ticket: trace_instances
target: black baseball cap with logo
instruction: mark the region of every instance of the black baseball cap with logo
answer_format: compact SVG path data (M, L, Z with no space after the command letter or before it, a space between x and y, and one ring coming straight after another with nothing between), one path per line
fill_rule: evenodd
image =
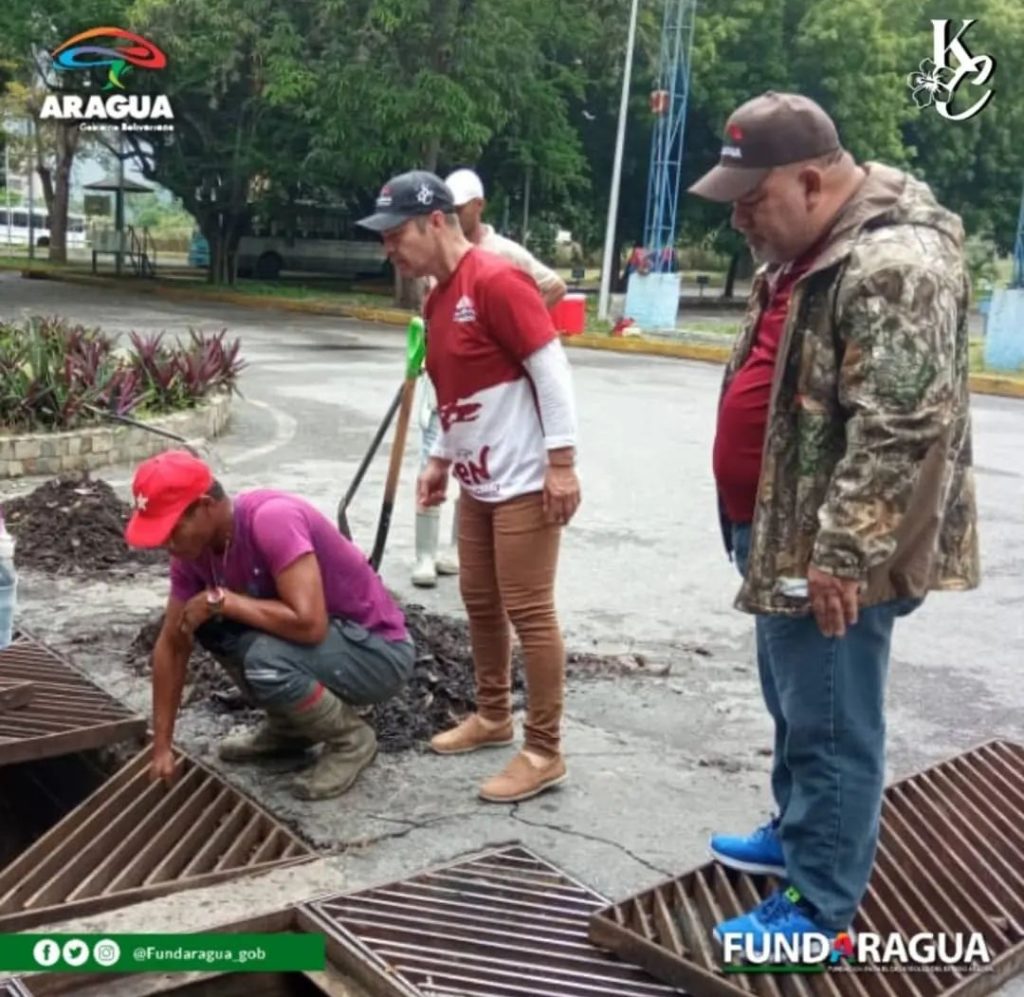
M725 125L720 162L689 188L689 192L712 201L734 202L754 190L773 168L822 156L841 148L836 126L828 114L815 101L801 95L769 91L746 102L734 111Z
M390 179L381 189L376 200L376 213L359 220L358 224L373 231L382 232L398 227L411 218L430 214L435 211L450 213L455 211L453 195L441 178L431 172L418 170L404 173Z

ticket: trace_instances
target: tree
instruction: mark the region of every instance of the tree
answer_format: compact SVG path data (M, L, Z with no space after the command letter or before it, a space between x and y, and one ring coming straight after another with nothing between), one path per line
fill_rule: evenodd
M317 35L329 39L317 64L322 71L310 86L309 105L320 125L313 136L312 161L333 163L339 183L372 193L387 176L412 168L442 170L458 165L487 163L492 196L518 186L528 173L541 197L565 197L585 184L586 169L579 137L569 117L569 99L583 90L582 60L576 61L584 39L572 46L569 24L585 32L595 15L582 0L567 1L566 17L551 18L550 4L539 0L364 0L360 3L333 2L322 5Z
M990 88L994 95L981 111L966 121L949 121L936 112L934 106L914 108L904 130L907 146L912 151L911 170L930 183L944 204L961 214L967 230L992 239L1001 253L1008 253L1013 247L1024 175L1024 147L1019 140L1024 131L1024 99L1017 84L1024 72L1024 9L1017 0L980 0L969 13L977 19L963 39L973 55L990 54L997 60L993 78L982 87L963 82L951 102L950 113L957 114L971 107ZM903 62L909 72L932 53L931 19L949 17L949 11L936 0L921 0L916 4L918 29L909 40ZM962 23L955 19L954 29Z
M825 4L807 0L723 0L699 10L695 36L690 108L687 122L684 187L717 161L722 129L730 110L766 89L790 89L816 98L835 119L844 143L861 160L883 161L907 169L928 181L944 204L961 213L969 230L990 232L1004 252L1011 245L1024 170L1024 148L1016 138L1024 132L1024 101L1013 87L1024 71L1024 9L1018 0L981 0L969 12L977 20L967 37L971 52L996 55L995 96L982 112L966 122L949 122L931 107L916 108L906 79L932 51L932 18L950 18L949 7L940 0L901 0L880 7L867 0L838 0ZM724 208L688 197L680 210L685 232L693 240L723 224ZM963 84L965 107L981 96L979 89Z
M30 0L7 0L0 8L0 54L10 68L11 77L5 86L7 106L35 120L33 157L42 183L50 224L49 258L56 262L66 262L66 235L72 165L81 143L82 134L76 122L39 121L39 112L46 93L72 90L90 84L88 73L65 74L54 70L49 54L68 38L82 30L99 25L117 24L123 16L128 0L49 0L45 6Z
M277 191L302 173L309 147L311 124L290 98L297 92L290 74L301 71L299 55L305 44L304 6L279 0L221 0L216 4L200 0L138 0L130 10L135 29L152 36L167 53L168 67L161 75L158 88L169 96L175 114L174 131L149 145L130 134L131 151L146 177L172 190L196 219L211 248L210 280L230 283L235 277L235 255L259 191Z

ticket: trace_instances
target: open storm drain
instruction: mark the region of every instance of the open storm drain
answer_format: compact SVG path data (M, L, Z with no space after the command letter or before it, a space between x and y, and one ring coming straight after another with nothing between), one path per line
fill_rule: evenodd
M896 783L886 789L878 854L869 889L853 924L854 934L881 935L883 954L891 935L902 935L912 971L899 972L901 950L892 948L893 962L883 967L871 960L841 959L835 968L807 973L765 974L725 972L720 951L710 937L714 924L751 907L778 885L769 877L753 877L710 863L598 912L591 922L591 940L644 966L661 979L701 996L757 994L766 997L972 997L992 991L1024 966L1024 746L995 740ZM975 933L980 934L990 961L974 971L956 957L976 953ZM915 949L908 945L916 936L920 941Z
M607 901L526 849L515 845L425 872L391 885L319 900L305 907L328 937L328 952L337 944L346 954L338 959L371 993L380 997L669 997L677 991L654 980L643 971L592 946L587 938L587 920Z
M12 644L0 651L0 765L7 765L102 747L145 734L146 721L133 713L91 682L73 665L55 651L25 633L19 633Z
M172 787L149 781L150 747L136 755L41 838L0 871L0 931L12 931L114 908L173 892L205 886L242 875L255 874L314 858L312 851L287 828L213 772L186 755L176 751L177 776Z

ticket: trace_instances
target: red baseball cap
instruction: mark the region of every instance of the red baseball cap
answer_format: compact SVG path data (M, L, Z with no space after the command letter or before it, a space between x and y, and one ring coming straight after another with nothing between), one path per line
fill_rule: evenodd
M132 486L134 511L125 529L125 539L130 546L141 548L159 547L166 542L184 511L197 499L206 493L214 480L211 470L205 463L186 451L174 450L162 453L143 462L136 470Z

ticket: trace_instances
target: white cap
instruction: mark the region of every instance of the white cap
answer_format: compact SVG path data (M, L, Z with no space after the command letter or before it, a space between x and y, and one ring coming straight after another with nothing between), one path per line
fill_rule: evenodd
M448 176L445 182L453 195L455 207L461 206L472 200L484 198L484 187L478 175L471 169L463 168L455 171Z

